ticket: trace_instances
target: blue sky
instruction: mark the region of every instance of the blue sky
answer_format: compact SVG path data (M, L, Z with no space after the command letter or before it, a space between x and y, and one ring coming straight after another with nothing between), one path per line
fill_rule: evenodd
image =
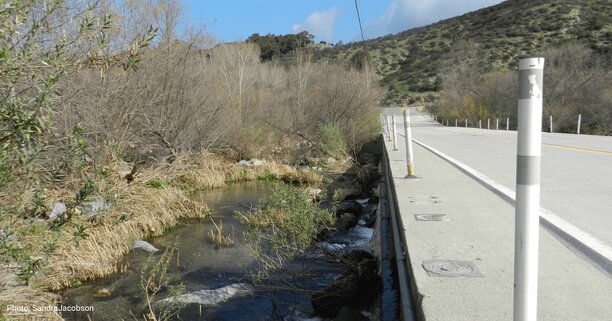
M359 28L353 0L186 0L182 0L192 21L198 25L202 25L220 41L231 41L244 40L253 33L268 34L287 34L306 30L315 35L317 41L323 40L335 43L339 41L347 42L360 40ZM360 9L366 38L371 38L424 25L502 2L501 0L359 0Z

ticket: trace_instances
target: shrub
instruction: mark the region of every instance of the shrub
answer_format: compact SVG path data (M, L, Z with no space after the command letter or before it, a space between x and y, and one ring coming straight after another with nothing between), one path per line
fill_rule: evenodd
M261 273L265 276L267 272L279 268L288 260L292 258L297 254L302 253L313 243L317 233L333 225L335 217L331 211L320 208L318 204L313 202L306 189L298 189L287 185L279 184L273 190L270 196L262 200L257 208L248 213L237 213L239 218L249 226L245 235L248 245L261 265Z

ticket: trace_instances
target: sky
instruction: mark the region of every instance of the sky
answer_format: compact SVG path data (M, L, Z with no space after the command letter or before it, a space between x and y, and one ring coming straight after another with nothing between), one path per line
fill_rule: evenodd
M201 25L219 41L228 42L244 40L254 33L265 34L284 34L295 33L306 30L315 36L315 40L336 43L340 40L344 43L361 40L354 0L182 0L188 15L196 25ZM502 2L501 0L358 0L366 39L399 32L411 28L425 25Z

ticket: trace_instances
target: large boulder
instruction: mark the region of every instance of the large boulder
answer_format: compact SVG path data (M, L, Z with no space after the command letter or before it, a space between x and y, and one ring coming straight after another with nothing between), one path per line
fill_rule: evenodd
M358 222L358 217L351 213L344 213L337 217L336 221L336 225L339 230L345 232L349 230L351 228L356 226Z
M219 288L210 290L201 290L174 297L167 298L156 302L156 305L163 304L181 303L192 304L198 304L207 307L214 307L236 297L241 297L253 295L256 289L251 285L243 283L236 283L238 284L233 284Z
M155 253L155 252L159 251L159 250L149 243L145 241L141 240L135 240L133 244L133 248L136 249L141 249L151 253Z
M363 211L363 207L360 203L355 200L350 200L346 201L343 201L339 203L336 207L336 212L337 216L339 216L345 213L350 213L354 215L358 218L362 215Z

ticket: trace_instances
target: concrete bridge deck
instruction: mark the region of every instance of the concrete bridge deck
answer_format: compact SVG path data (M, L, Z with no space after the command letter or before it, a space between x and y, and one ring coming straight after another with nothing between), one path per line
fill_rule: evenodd
M393 143L385 140L389 166L395 191L408 259L407 266L412 275L417 309L423 321L512 320L514 240L514 207L509 202L431 151L417 144L413 145L417 178L406 179L405 144L399 109L389 109L385 112L395 114L398 122L398 150L393 150ZM610 274L577 251L571 249L545 229L541 227L540 242L539 292L538 320L562 321L566 320L612 321L612 281ZM473 129L440 127L432 123L430 119L412 109L413 121L413 139L426 144L430 142L452 157L463 144L476 153L496 153L495 149L488 150L481 146L474 146L473 135L506 138L513 134ZM612 216L607 215L592 229L609 241ZM496 159L506 159L510 165L504 165L503 169L514 167L515 155L487 156ZM509 180L501 176L515 175L513 168L510 174L487 174L501 181L500 186L509 185ZM600 187L592 193L590 200L605 199L606 189ZM453 146L448 148L438 142L450 139ZM496 166L489 164L468 164L474 167ZM599 150L599 145L595 144L588 149ZM543 207L547 199L543 188ZM608 158L612 166L612 155L603 154ZM588 178L606 180L602 176ZM605 248L609 244L601 241ZM485 144L494 144L488 140Z

